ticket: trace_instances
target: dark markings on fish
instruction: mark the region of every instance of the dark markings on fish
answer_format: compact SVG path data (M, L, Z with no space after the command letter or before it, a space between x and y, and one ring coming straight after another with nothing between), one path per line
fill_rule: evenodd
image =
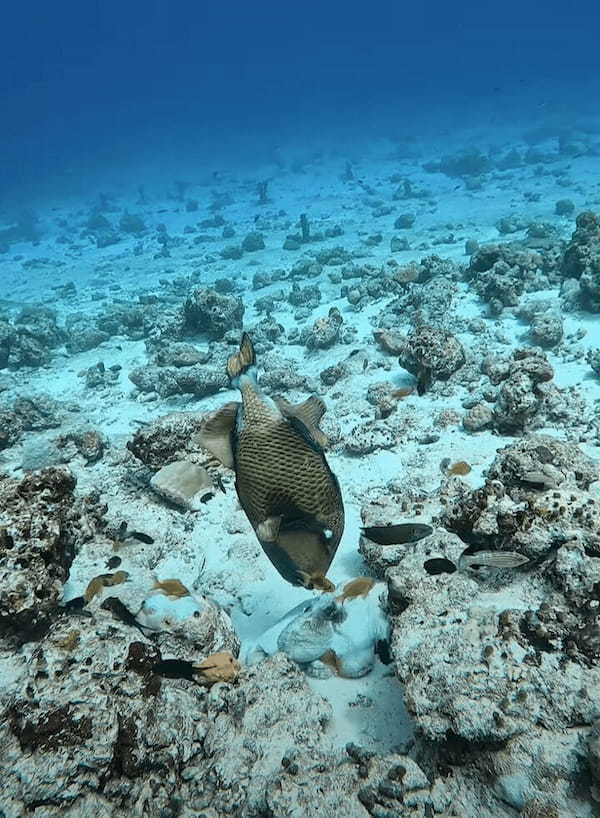
M362 527L363 534L370 540L380 545L391 545L413 543L418 541L432 534L433 529L430 525L415 523L405 523L396 525L382 526L378 526Z
M102 609L110 611L118 620L125 624L136 628L141 632L143 636L146 636L145 627L138 622L134 615L124 604L121 600L116 597L109 597L104 600L100 606Z
M451 561L448 558L432 558L425 561L424 566L425 570L431 575L438 575L444 573L452 574L457 571L457 566Z

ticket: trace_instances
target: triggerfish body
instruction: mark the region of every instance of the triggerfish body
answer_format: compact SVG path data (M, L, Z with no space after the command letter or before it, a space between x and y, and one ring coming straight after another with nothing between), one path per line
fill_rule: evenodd
M331 591L335 587L326 577L344 530L344 509L339 483L327 463L324 452L326 439L318 424L325 410L324 402L313 396L297 406L281 399L273 400L261 392L254 377L255 353L250 337L244 332L238 352L229 358L226 368L232 384L240 390L242 401L228 403L204 423L200 433L200 443L225 465L235 471L237 495L264 551L281 576L290 583L312 589Z

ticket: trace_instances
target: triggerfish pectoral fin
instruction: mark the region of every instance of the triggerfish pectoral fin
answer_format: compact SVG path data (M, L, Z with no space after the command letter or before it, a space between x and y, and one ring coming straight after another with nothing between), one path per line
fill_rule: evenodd
M239 402L232 401L224 405L214 414L205 420L201 427L198 438L200 445L206 449L227 468L234 469L234 459L231 440L231 435L235 425L238 411L241 405Z
M265 520L258 525L255 532L258 538L261 543L276 543L278 537L282 519L282 515L278 515Z

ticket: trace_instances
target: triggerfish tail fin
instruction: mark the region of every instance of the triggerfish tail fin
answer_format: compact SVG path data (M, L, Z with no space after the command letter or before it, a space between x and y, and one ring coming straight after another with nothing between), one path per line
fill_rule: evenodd
M254 348L249 335L244 332L241 339L239 351L233 355L229 357L227 364L227 373L231 381L232 386L238 386L240 376L255 366L256 360Z

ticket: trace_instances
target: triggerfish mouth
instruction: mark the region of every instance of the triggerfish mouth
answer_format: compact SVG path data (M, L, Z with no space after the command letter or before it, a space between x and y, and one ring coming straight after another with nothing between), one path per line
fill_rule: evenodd
M229 358L226 368L232 385L240 390L242 401L228 403L205 421L200 432L200 443L236 475L235 485L239 501L265 553L282 577L292 584L325 591L334 590L334 586L326 576L344 531L344 508L339 484L325 459L324 448L327 441L318 424L325 410L324 402L314 396L295 406L282 399L274 400L260 392L255 375L255 353L250 337L244 332L238 352Z

